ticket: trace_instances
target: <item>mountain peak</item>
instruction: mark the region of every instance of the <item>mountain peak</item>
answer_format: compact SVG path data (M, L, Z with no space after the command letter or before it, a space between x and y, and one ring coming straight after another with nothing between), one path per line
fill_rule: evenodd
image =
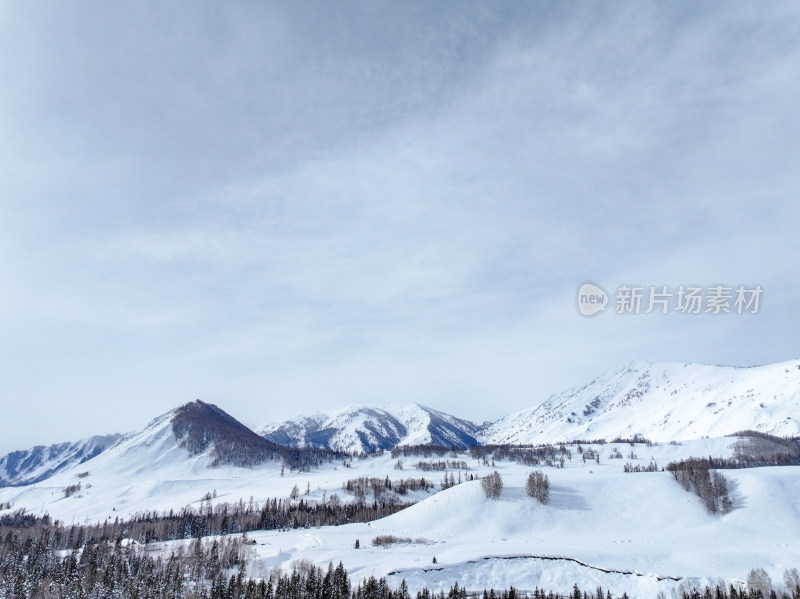
M224 463L241 466L251 466L275 458L279 448L254 432L214 404L209 404L198 399L176 408L171 419L172 430L180 446L188 450L191 455L197 455L210 450L214 458L213 465Z
M568 439L588 439L642 436L656 440L692 439L710 435L721 436L743 430L753 430L778 435L797 435L800 427L791 415L800 411L800 365L795 361L748 368L704 365L693 363L649 363L635 360L622 368L610 371L586 384L554 395L538 405L505 417L485 429L483 440L488 443L527 443L550 442Z
M479 429L478 425L416 403L392 403L388 404L350 404L312 416L301 416L285 422L266 426L259 430L265 438L276 443L297 447L320 447L338 450L371 452L382 449L390 449L403 444L431 444L449 447L467 448L478 443L475 437Z

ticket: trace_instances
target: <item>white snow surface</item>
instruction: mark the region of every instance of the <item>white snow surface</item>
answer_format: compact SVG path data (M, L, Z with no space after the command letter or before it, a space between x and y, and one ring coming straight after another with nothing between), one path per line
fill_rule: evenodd
M668 472L622 473L625 461L646 466L653 458L660 465L688 456L731 456L733 437L653 445L604 444L591 446L601 453L600 463L580 459L575 446L564 468L543 468L551 483L551 501L543 506L524 494L525 479L532 468L504 461L486 465L464 453L442 459L465 460L469 469L453 473L464 479L497 470L505 480L500 500L487 500L477 479L443 491L406 497L420 502L390 517L370 523L297 530L253 532L248 536L256 541L250 575L265 576L276 567L290 569L294 560L307 559L322 567L342 561L356 582L369 575L386 576L394 588L405 578L412 592L424 586L445 590L457 581L471 591L512 586L525 591L537 587L568 592L576 581L584 590L599 586L634 597L654 597L660 589L668 594L680 585L743 581L752 567L764 567L777 583L784 569L800 565L800 467L793 466L724 471L732 491L735 509L726 515L708 515L696 496L683 490ZM352 468L335 462L312 472L281 472L277 463L254 468L208 467L208 456L189 457L171 433L168 419L160 418L85 465L91 467L78 495L64 497L63 488L78 481L78 467L30 487L0 490L0 500L36 512L46 511L68 524L124 518L140 511L198 506L206 492L216 493L212 503L287 498L293 486L312 491L302 499L313 502L335 493L349 500L341 485L348 479L363 476L403 478L424 476L440 483L442 473L417 470L416 462L440 459L403 457L403 470L394 469L397 461L389 453L352 461ZM378 548L370 543L380 533L425 541ZM608 459L616 447L626 458ZM362 548L353 548L357 538Z
M735 509L724 515L708 515L696 496L683 490L668 472L623 473L625 462L646 466L653 459L661 466L685 457L729 457L736 438L721 436L739 430L753 429L786 435L797 434L800 361L747 369L691 365L636 363L492 425L485 440L493 443L643 435L659 443L591 445L600 452L600 463L579 458L575 445L563 468L543 467L551 482L551 501L543 506L524 494L525 479L532 468L505 461L485 464L464 452L439 458L393 457L388 453L352 460L350 468L336 461L309 472L282 471L278 462L247 469L227 465L213 468L208 454L191 456L172 432L172 411L152 421L144 430L126 436L98 456L34 485L0 489L0 503L55 517L67 524L123 519L145 511L199 507L208 493L213 503L288 498L293 487L310 490L304 501L318 501L335 493L350 501L342 483L355 477L428 478L438 484L432 493L419 492L399 499L420 503L376 522L304 530L255 532L250 575L263 576L276 567L289 569L294 561L303 558L323 567L342 561L356 582L369 575L386 576L395 588L405 578L412 592L424 586L445 590L457 581L471 591L514 586L526 592L538 587L567 593L575 582L588 591L599 585L617 595L653 598L661 590L668 596L680 586L744 580L751 568L763 567L778 584L785 569L800 566L800 465L722 471L731 489ZM465 482L442 492L438 489L443 473L418 470L417 461L464 460L468 467L454 475L482 477L496 469L505 480L500 500L487 500L478 481ZM392 408L408 429L407 444L425 443L425 416L412 406ZM423 540L381 548L370 545L379 533ZM342 443L347 443L359 425L342 415ZM65 498L64 488L81 482L81 491ZM625 458L609 459L616 447Z
M749 429L782 436L800 435L800 359L764 366L746 368L693 364L633 362L624 368L612 371L584 385L556 394L540 404L510 415L488 426L483 432L480 441L490 444L555 442L561 440L629 437L638 434L653 440L695 439L705 436L721 436Z

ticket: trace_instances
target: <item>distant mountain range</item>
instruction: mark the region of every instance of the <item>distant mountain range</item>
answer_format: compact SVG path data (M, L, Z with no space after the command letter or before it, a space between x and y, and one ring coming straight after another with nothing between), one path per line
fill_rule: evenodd
M126 435L110 435L11 453L0 458L0 486L27 485L47 479L69 468L91 460L93 470L112 460L114 471L153 469L173 463L190 461L197 467L205 468L226 465L248 467L271 461L305 466L314 461L313 451L369 452L391 449L399 445L428 444L459 448L485 444L557 442L567 440L641 436L661 441L719 436L749 429L784 436L800 436L800 360L765 366L746 368L689 364L649 364L638 361L608 373L584 385L556 394L543 402L484 426L417 404L352 405L265 426L254 432L218 407L198 400L173 410L153 420L145 429Z
M296 450L275 444L262 437L215 405L197 400L174 409L154 419L142 430L125 436L91 463L93 472L108 465L110 471L135 473L177 467L182 468L187 461L196 470L226 466L251 467L270 462L293 465L297 460Z
M60 443L48 446L37 446L27 450L15 451L0 457L0 486L21 486L35 483L48 478L74 465L83 463L95 457L122 438L120 434L97 436L75 442Z
M391 449L399 445L428 444L465 449L480 443L477 437L482 429L478 424L417 404L390 404L382 406L353 405L335 409L311 416L302 416L283 423L262 427L258 432L272 442L293 447L321 447L345 451L358 451L371 452L382 449Z
M13 452L0 458L0 486L22 486L52 478L90 460L92 471L105 471L114 477L178 467L182 471L187 464L199 471L224 465L248 467L271 461L292 464L297 460L294 449L277 445L260 436L216 406L197 400L174 409L154 419L142 430L124 435L112 435L45 447L36 447L30 450Z
M620 369L609 372L586 384L555 395L538 405L505 417L481 430L480 440L484 443L531 443L562 440L642 436L657 440L697 439L705 436L718 437L744 430L754 430L781 436L800 436L800 360L748 368L691 364L653 364L634 362Z

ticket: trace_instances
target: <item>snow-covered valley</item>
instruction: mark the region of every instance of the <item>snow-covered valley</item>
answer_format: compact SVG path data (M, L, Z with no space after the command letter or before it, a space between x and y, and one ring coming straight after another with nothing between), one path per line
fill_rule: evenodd
M465 481L441 492L439 484L444 473L419 470L414 464L438 458L404 458L402 471L389 453L350 461L350 468L335 462L309 472L283 472L277 463L246 469L229 466L207 469L206 459L165 461L153 468L131 468L115 477L107 475L113 455L109 453L81 478L82 490L67 498L63 488L78 481L76 472L66 472L37 485L0 491L0 500L36 513L44 511L70 525L128 518L138 512L254 500L258 505L271 498L287 499L296 485L304 502L316 502L337 493L346 502L355 498L342 490L345 481L363 476L394 479L427 477L437 484L432 491L411 493L403 499L419 501L411 507L375 522L296 530L252 532L247 535L255 541L249 574L263 577L278 568L287 571L301 559L323 566L342 561L356 581L369 576L385 576L394 587L404 578L412 591L424 587L447 590L456 580L471 591L512 586L528 591L538 587L568 592L576 580L583 589L599 586L632 596L655 596L659 590L669 591L681 584L743 580L751 567L764 567L776 581L786 569L800 564L800 466L770 467L723 471L732 491L734 509L725 515L709 515L696 495L684 491L669 472L624 473L623 463L647 465L653 460L660 465L689 456L730 457L733 437L653 445L608 444L582 447L597 450L601 461L580 459L575 445L563 468L544 467L551 484L550 501L543 506L525 494L525 479L532 468L504 460L487 465L465 452L442 458L466 462L467 468L453 471ZM467 481L468 476L481 477L495 470L503 477L504 489L498 501L486 498L479 480ZM387 534L425 542L373 547L373 538ZM617 448L624 459L610 458Z
M568 593L576 583L583 589L608 588L615 596L653 597L694 586L741 583L752 568L762 568L779 584L785 570L800 566L800 465L766 466L723 470L731 504L725 511L710 514L697 494L687 492L663 466L692 457L722 459L735 457L741 439L729 434L746 428L787 436L797 434L800 369L795 361L752 369L671 365L631 365L485 427L420 406L347 407L269 430L301 435L305 441L282 447L274 436L261 437L215 406L196 401L161 415L142 430L127 434L89 458L77 453L72 464L62 459L52 475L34 484L0 488L0 516L24 509L28 514L54 517L67 526L130 520L144 513L190 510L208 514L227 505L262 506L276 498L288 504L323 505L329 501L374 504L415 503L386 517L337 525L250 531L248 575L261 578L306 562L324 567L342 562L356 583L371 576L384 577L394 589L405 579L410 590L448 590L456 581L470 592L511 587L528 592L537 587ZM487 443L527 443L528 452L547 441L556 453L536 466ZM550 500L542 505L526 493L526 479L535 468L548 476ZM346 489L348 482L364 478L390 482L392 488L360 496ZM503 479L502 494L488 499L480 480L495 472ZM445 436L453 441L451 450L404 449L397 444L441 442ZM150 549L165 556L191 540L152 542ZM321 438L336 439L354 453L312 449ZM363 445L391 439L394 447L363 454ZM400 480L427 480L423 487L400 492ZM460 445L472 434L484 444L471 451ZM617 436L646 435L651 441L612 441ZM375 546L372 541L387 534L403 541ZM781 442L796 450L796 441Z

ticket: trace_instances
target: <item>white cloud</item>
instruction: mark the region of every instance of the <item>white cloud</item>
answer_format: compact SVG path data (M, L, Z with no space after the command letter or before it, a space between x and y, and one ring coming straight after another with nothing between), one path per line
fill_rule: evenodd
M38 406L39 430L23 409L15 446L118 429L200 395L253 423L351 400L414 400L481 419L500 416L631 359L756 363L792 358L797 287L789 273L798 255L796 202L800 88L795 76L800 60L788 8L639 4L573 5L555 10L545 4L439 7L410 4L387 9L347 4L340 15L321 4L301 14L287 7L196 9L115 5L96 11L15 6L0 20L0 74L7 83L0 105L0 227L3 341L0 350L8 396ZM586 279L604 284L761 283L765 288L764 313L752 318L579 318L572 304L575 288ZM85 417L111 399L116 403L108 425ZM72 422L61 406L74 405Z

